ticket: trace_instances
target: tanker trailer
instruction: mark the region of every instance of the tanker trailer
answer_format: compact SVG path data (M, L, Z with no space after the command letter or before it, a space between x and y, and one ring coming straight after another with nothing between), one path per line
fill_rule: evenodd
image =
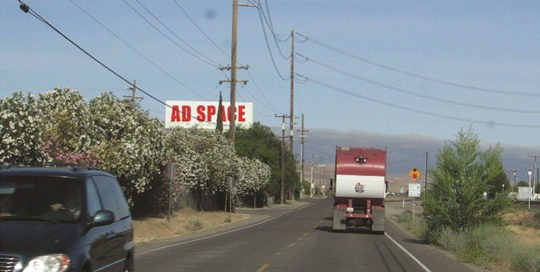
M385 209L384 202L387 190L386 175L386 151L381 149L357 147L358 148L346 147L337 147L336 152L334 196L333 219L333 231L346 231L348 227L369 227L371 231L384 232L385 228Z

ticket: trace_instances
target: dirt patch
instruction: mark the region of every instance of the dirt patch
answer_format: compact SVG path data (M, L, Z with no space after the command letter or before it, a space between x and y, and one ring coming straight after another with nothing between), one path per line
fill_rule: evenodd
M540 224L539 220L535 217L536 213L529 211L525 211L521 210L506 214L504 217L509 224L507 227L509 230L516 234L516 238L522 243L527 245L536 246L540 246L540 228Z
M236 213L231 214L220 211L208 212L202 212L187 208L173 214L168 222L166 217L152 218L147 218L139 220L134 220L134 242L143 242L176 237L200 231L204 231L217 228L249 218L249 215Z

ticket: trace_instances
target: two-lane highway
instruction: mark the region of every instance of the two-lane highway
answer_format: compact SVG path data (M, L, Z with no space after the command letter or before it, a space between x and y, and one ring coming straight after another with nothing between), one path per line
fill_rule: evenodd
M429 268L429 264L422 263L422 257L423 247L432 248L426 245L416 244L409 252L406 247L400 248L403 235L392 223L388 223L388 234L374 234L364 231L341 233L334 233L331 229L331 199L313 201L312 205L284 214L278 214L270 220L220 235L178 243L162 244L153 249L138 253L135 258L137 271L255 271L259 272L266 271L468 271L467 267L444 256L427 256L436 268Z

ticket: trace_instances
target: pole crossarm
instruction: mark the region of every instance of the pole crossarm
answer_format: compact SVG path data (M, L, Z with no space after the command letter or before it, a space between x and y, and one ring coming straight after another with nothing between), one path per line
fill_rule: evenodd
M218 69L221 70L230 70L234 67L232 67L229 65L227 66L219 66ZM240 69L247 70L249 69L249 65L246 65L242 66L237 66L233 68L235 69Z

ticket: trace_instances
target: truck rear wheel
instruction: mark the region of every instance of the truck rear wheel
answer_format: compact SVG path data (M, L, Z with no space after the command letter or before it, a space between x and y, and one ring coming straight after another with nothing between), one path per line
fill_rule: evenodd
M343 216L344 212L345 214L345 209L340 209L334 208L333 211L333 225L332 227L333 231L346 231L346 220Z
M385 230L385 212L384 208L382 209L373 209L373 213L375 216L375 217L371 226L371 231L376 232L380 232L378 233L384 234Z

